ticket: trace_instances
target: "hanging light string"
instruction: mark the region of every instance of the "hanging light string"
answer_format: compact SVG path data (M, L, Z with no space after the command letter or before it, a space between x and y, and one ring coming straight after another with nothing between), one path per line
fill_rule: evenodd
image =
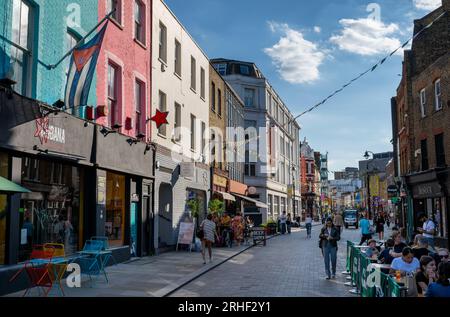
M330 99L361 78L367 74L376 70L380 66L385 63L386 60L390 58L399 50L406 47L410 42L414 40L426 30L430 28L433 24L443 17L446 13L446 10L444 12L418 32L418 33L411 37L403 44L389 54L367 70L348 82L339 89L335 91L323 100L307 110L303 112L299 115L290 121L288 124L293 121L295 121L299 118L308 113L314 110L320 106L324 104Z

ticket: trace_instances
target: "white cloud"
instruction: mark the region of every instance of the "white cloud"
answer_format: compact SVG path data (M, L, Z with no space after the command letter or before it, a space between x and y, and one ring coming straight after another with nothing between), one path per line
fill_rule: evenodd
M317 26L314 27L314 32L319 33L321 33L321 27Z
M436 9L441 6L442 2L442 0L413 0L414 6L418 9L427 11L431 11Z
M293 84L299 84L310 83L318 80L320 76L319 67L325 58L325 53L320 50L316 44L305 39L301 31L290 28L288 24L281 24L273 22L268 22L269 26L272 32L281 32L282 35L278 43L269 48L263 50L271 58L283 80Z
M388 25L374 19L365 18L363 19L343 19L338 22L344 27L339 35L335 35L330 38L330 41L338 46L342 50L365 56L376 55L387 53L389 53L401 46L400 40L393 35L399 31L399 25L392 23ZM400 49L397 53L403 54Z

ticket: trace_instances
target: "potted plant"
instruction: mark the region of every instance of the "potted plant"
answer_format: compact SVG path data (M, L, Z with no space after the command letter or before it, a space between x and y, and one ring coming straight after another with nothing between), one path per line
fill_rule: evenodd
M208 208L209 213L216 214L219 216L221 216L224 212L224 202L218 199L212 199L214 200L210 200Z
M277 233L277 224L275 220L271 219L269 219L267 223L267 233L268 235L272 235Z

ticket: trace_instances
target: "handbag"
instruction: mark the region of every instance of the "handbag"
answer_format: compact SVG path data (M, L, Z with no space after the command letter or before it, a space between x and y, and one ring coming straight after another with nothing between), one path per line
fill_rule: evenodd
M204 237L204 233L203 229L199 228L201 229L197 229L196 235L199 239L203 239Z

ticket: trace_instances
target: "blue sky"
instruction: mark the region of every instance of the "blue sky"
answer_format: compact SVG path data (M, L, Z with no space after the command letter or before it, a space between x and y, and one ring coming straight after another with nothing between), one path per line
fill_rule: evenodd
M440 5L441 0L384 0L375 2L360 0L277 0L165 0L168 5L210 58L221 57L255 62L295 116L325 98L350 80L376 63L412 36L413 19L422 17ZM302 128L300 138L306 138L315 151L329 152L329 170L338 171L348 166L357 166L365 150L376 152L391 151L392 132L391 127L390 100L395 94L401 77L403 53L395 55L375 71L362 78L322 106L302 117L298 121Z

